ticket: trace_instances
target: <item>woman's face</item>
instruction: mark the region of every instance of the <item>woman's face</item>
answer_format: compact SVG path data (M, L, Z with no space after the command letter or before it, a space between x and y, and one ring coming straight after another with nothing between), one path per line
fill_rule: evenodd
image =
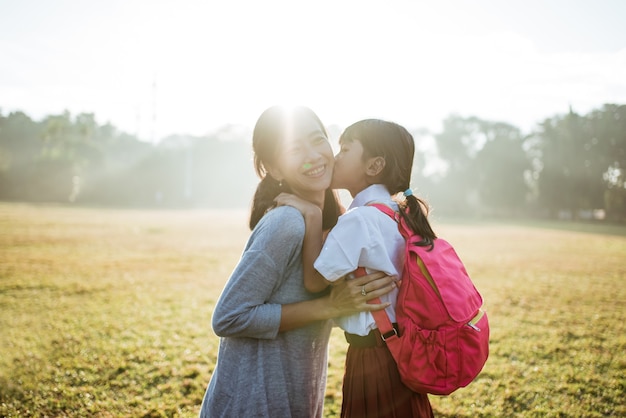
M301 118L301 120L293 125L291 131L280 148L276 161L276 165L270 172L274 178L287 183L295 194L307 200L318 203L323 203L324 192L330 186L334 162L333 151L326 135L315 119L311 118Z

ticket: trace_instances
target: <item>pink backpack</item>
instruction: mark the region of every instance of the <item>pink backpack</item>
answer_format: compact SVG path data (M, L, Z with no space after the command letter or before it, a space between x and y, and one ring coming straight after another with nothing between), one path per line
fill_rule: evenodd
M406 240L405 264L398 296L396 311L398 332L394 329L385 310L372 312L383 339L395 359L403 383L415 392L447 395L461 387L465 387L477 377L486 362L489 351L489 325L487 315L482 309L483 299L473 284L462 262L451 245L443 239L435 239L433 248L417 246L417 242L421 240L391 208L380 204L371 204L397 221L400 231Z

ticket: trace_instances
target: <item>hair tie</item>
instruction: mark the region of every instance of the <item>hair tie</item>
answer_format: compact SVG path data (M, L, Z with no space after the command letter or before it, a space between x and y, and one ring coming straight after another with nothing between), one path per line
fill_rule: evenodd
M405 197L406 198L412 195L413 195L413 193L411 189L409 188L407 189L403 192L403 193Z

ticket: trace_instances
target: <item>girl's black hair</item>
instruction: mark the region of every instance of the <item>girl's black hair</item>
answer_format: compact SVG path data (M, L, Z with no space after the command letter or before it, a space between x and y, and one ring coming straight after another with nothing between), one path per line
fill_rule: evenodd
M402 126L393 122L376 119L366 119L355 123L345 129L340 138L340 144L357 140L363 145L363 160L380 156L385 159L385 166L379 177L381 183L386 187L390 194L395 196L409 189L415 150L414 140L411 134ZM432 246L437 238L428 220L428 206L425 201L412 194L403 200L396 199L400 209L400 214L411 229L422 238L418 245L425 246Z
M268 173L268 167L274 165L280 150L289 134L289 127L298 124L301 120L312 119L316 120L324 134L328 136L325 128L318 116L310 108L302 106L287 108L279 106L274 106L265 110L257 121L253 133L252 143L254 154L254 165L256 173L261 178L253 198L249 225L252 230L267 211L275 206L274 198L282 192L293 193L288 184L279 182ZM323 214L323 229L330 229L336 224L340 211L338 199L335 193L330 188L325 191Z

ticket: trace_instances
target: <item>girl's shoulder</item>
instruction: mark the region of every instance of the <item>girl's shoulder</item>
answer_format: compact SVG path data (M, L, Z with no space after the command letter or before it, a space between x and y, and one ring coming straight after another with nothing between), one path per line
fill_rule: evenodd
M371 212L370 209L376 209L365 206L358 206L351 208L339 217L337 224L333 229L339 227L344 228L355 227L359 227L363 224L374 215L374 212Z
M340 225L343 228L356 228L377 229L389 222L394 222L389 216L374 206L366 205L351 208L347 212L340 216L336 227ZM393 205L382 203L390 206L393 210L397 210L397 205L394 209Z
M372 218L377 218L381 214L385 215L380 210L373 206L367 205L360 206L354 207L350 209L342 215L340 216L340 220L345 217L348 219L353 218L359 218L363 219ZM395 209L390 205L385 203L381 203L391 207L393 210L397 210L397 206Z

